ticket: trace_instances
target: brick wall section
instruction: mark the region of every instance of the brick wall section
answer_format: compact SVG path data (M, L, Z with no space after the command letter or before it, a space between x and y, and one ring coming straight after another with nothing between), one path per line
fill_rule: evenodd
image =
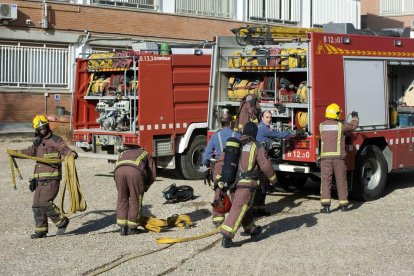
M214 19L202 17L180 16L147 11L142 11L130 8L122 8L68 4L52 2L47 2L49 6L49 27L58 30L82 33L84 29L91 31L92 35L122 37L148 38L183 41L197 41L212 40L215 35L231 35L230 28L243 26L247 23L228 20ZM35 93L17 91L13 92L3 91L0 87L0 122L30 122L35 114L42 114L46 112L43 92ZM1 0L2 3L15 3L18 7L18 19L10 22L8 26L0 26L2 28L28 30L24 22L29 18L32 22L31 28L40 28L40 22L42 14L42 1ZM47 113L52 115L56 114L54 94L44 90L50 94L47 100ZM65 107L67 112L70 111L70 94L61 94L61 101L60 105Z
M36 114L46 114L46 103L47 105L47 115L56 115L56 103L54 99L54 94L50 93L45 104L45 98L43 93L30 93L0 92L0 122L4 123L17 122L30 122ZM71 94L61 94L61 99L59 105L65 107L66 113L69 115L71 103Z

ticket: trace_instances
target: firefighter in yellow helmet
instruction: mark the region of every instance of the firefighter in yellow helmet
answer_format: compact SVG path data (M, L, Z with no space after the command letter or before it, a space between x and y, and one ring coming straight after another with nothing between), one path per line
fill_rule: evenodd
M64 233L69 222L69 219L61 213L59 209L53 202L58 193L62 174L61 164L47 164L36 161L33 177L29 185L29 189L34 192L32 208L34 214L35 226L35 232L31 235L31 239L44 238L48 232L48 217L58 227L56 234L60 235ZM44 115L36 115L33 120L33 127L35 130L35 138L32 146L19 152L31 156L42 158L55 159L59 159L69 154L73 154L77 159L77 153L69 148L60 136L54 135L49 126L49 122Z
M332 177L335 175L339 201L339 205L342 211L347 211L348 201L348 191L346 175L347 175L345 144L345 139L346 133L353 131L358 127L359 123L358 113L354 111L352 113L352 119L350 123L341 121L341 117L342 111L338 104L332 102L326 109L325 116L327 120L321 123L319 127L320 131L321 143L321 202L322 206L321 213L330 213Z

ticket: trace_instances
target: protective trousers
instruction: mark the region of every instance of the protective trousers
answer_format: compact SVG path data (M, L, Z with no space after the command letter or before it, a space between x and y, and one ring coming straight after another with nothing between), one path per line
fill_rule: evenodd
M265 203L267 191L269 190L270 183L267 177L262 173L260 173L259 181L260 184L257 189L253 200L253 207L252 205L253 210L265 210Z
M215 210L213 207L212 214L212 220L213 224L217 225L221 225L223 222L225 218L225 213L221 213L216 211ZM214 196L214 200L219 199L221 191L221 189L217 188L215 191Z
M348 199L347 172L347 169L345 159L321 159L321 205L331 205L331 192L333 177L335 175L339 201L339 205L342 206L349 204Z
M118 193L116 213L117 219L117 224L122 227L127 225L131 229L135 229L139 226L139 222L141 211L142 205L142 201L145 190L144 181L142 173L137 168L130 166L122 166L117 168L115 172L115 180Z
M254 195L256 189L256 185L252 185L246 186L241 187L238 185L235 191L230 194L231 196L232 206L228 215L224 221L221 227L220 233L225 236L233 238L241 224L244 229L245 231L249 233L256 227L253 221L253 217L251 213L251 206Z
M34 192L32 208L34 214L35 226L36 226L35 233L48 233L48 223L47 218L49 217L54 223L58 227L62 227L67 224L68 220L60 211L53 201L56 197L59 191L60 180L51 180L43 182L39 182Z

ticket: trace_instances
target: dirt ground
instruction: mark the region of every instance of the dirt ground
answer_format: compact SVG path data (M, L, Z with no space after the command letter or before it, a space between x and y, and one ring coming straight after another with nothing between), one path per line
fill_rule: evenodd
M17 136L0 136L0 243L2 248L0 252L0 275L72 275L91 274L118 261L119 265L103 273L107 275L279 275L414 275L414 173L396 174L390 176L384 196L378 200L366 203L354 202L349 213L336 210L328 215L319 213L318 183L308 183L303 191L292 193L274 193L267 196L267 208L273 215L256 220L265 229L259 241L253 242L239 231L235 239L237 247L228 249L221 248L219 234L199 240L167 246L156 244L155 239L161 237L187 237L203 234L212 230L210 202L212 198L212 190L201 181L178 180L172 172L162 172L144 198L144 215L153 215L160 218L166 218L174 214L188 214L196 225L189 229L173 228L163 233L145 233L129 236L121 236L115 223L116 191L112 174L113 166L104 160L79 158L76 163L82 191L88 204L87 211L70 215L70 223L65 236L55 236L56 227L50 221L48 238L33 241L29 237L34 230L33 214L31 208L32 194L28 188L28 180L33 170L33 161L17 160L25 180L18 180L16 191L12 187L8 155L4 152L7 148L22 149L32 144L30 139ZM161 192L172 183L179 185L191 185L195 191L195 198L187 203L166 204ZM337 202L333 202L333 208L337 208Z

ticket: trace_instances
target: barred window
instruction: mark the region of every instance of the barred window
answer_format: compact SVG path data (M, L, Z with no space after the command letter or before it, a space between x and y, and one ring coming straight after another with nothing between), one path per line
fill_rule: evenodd
M248 19L252 21L276 22L283 23L295 23L300 22L300 0L249 0Z
M176 0L176 13L181 14L188 14L195 15L216 17L233 18L234 14L233 7L233 0Z
M40 45L25 45L21 43L0 43L0 86L13 87L41 88L50 87L70 89L70 78L72 70L69 59L69 50L68 46L64 47L52 46L44 44Z
M414 0L380 0L380 15L383 16L390 16L407 15L414 14Z
M158 10L159 6L157 0L91 0L91 4L106 5L107 5L136 8L143 9Z

